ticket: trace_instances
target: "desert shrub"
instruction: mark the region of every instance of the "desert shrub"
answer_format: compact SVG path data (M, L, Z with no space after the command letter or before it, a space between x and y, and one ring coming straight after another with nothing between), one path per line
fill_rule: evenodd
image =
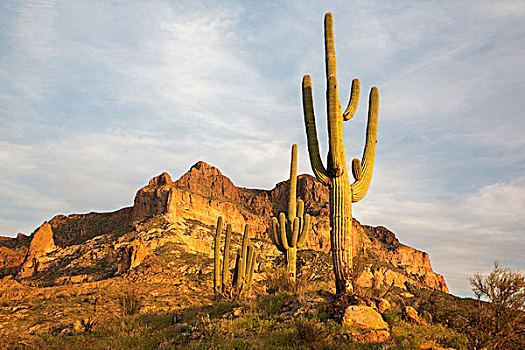
M305 276L297 276L295 283L289 280L286 269L284 267L276 268L276 269L266 273L266 278L265 282L266 288L267 293L272 294L279 292L287 292L292 293L298 295L303 295L307 287L307 281Z
M118 295L118 302L120 309L122 315L133 315L138 313L141 306L141 298L139 294L136 289L131 286L124 286L120 291Z
M295 330L298 336L303 342L308 343L315 343L320 342L326 339L328 332L323 326L323 324L319 322L314 319L310 319L299 317L294 322Z
M466 331L475 347L480 348L486 347L492 349L499 349L522 348L525 343L525 275L518 271L512 271L499 265L499 261L495 261L493 270L487 276L477 273L469 279L474 293L478 298L478 308L471 318L471 326ZM488 303L482 302L481 299L486 299Z
M385 321L390 325L392 338L395 344L405 344L405 349L419 349L423 346L430 346L428 347L440 346L451 347L457 349L468 349L468 340L465 335L441 325L421 325L408 322L402 319L401 313L390 309L383 314Z

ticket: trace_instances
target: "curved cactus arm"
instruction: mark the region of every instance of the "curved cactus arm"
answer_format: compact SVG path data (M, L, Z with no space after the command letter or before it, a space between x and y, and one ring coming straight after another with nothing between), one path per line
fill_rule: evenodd
M328 186L330 183L330 179L327 171L322 162L319 151L319 147L316 128L313 102L311 77L308 74L303 77L302 87L303 105L304 119L307 137L307 141L310 161L312 169L317 179L324 185Z
M289 245L289 246L293 248L296 247L297 242L298 238L299 232L300 221L298 217L295 217L293 223L293 229L291 239Z
M379 107L379 95L377 87L373 87L371 90L369 100L368 121L365 147L362 158L361 165L362 173L361 177L354 182L351 186L352 202L356 202L362 199L367 192L371 181L374 163L377 138L377 131Z
M296 199L297 177L297 144L293 144L292 146L290 170L290 186L289 190L288 213L288 219L291 223L296 214Z
M304 222L304 202L301 200L298 201L297 210L297 217L299 218L300 222L299 228L299 232L301 232L303 228Z
M289 249L287 234L286 229L286 218L284 213L280 213L280 220L279 224L280 230L280 241L285 251Z
M285 253L286 251L283 246L280 239L280 228L277 217L273 217L272 220L272 233L271 237L274 244L275 244L279 251Z
M343 119L341 113L340 103L338 98L337 87L337 80L335 75L330 75L328 78L327 88L328 120L329 146L329 160L328 162L330 170L336 178L344 172L342 156L344 155L344 145L342 145L343 135Z
M298 249L301 249L304 245L306 241L309 232L310 226L310 216L309 214L305 214L303 227L299 235L299 238L296 245Z
M363 174L360 160L358 158L354 158L352 161L352 172L355 179L357 181L361 179Z
M354 115L357 108L359 99L360 91L360 84L359 79L355 78L352 82L352 86L351 86L349 102L347 107L343 114L343 120L346 121L350 120Z

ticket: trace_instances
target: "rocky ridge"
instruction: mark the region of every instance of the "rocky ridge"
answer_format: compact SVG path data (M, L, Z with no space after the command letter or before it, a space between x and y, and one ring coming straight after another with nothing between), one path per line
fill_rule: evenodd
M288 181L279 182L272 190L262 190L237 187L216 168L203 162L198 162L176 182L165 172L151 179L148 184L137 192L133 206L109 213L74 214L69 216L59 215L45 223L28 238L22 235L15 239L0 239L0 257L4 258L0 270L0 276L18 273L18 278L44 278L47 269L73 276L87 273L92 279L99 280L137 267L145 259L167 244L183 245L185 251L210 257L212 244L211 230L218 216L223 216L226 222L231 223L235 232L241 232L246 222L251 224L253 234L264 254L272 260L280 255L268 238L271 218L287 208ZM365 287L395 286L404 289L406 282L448 292L444 277L432 271L428 254L400 243L392 232L385 228L362 225L354 220L355 237L354 249L367 255L366 265L358 280L359 285ZM297 193L299 198L304 200L306 212L312 216L312 229L305 248L325 254L330 250L328 190L310 175L299 175ZM159 217L162 225L151 229L151 219ZM90 245L97 245L97 249L85 248ZM176 232L172 236L165 232ZM128 241L130 235L135 237Z

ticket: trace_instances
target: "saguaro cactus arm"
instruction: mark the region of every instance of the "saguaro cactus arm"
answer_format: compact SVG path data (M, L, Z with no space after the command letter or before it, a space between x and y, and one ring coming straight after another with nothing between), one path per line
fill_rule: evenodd
M343 117L344 121L347 121L351 119L354 115L357 108L359 99L360 91L360 84L359 79L355 78L356 79L353 79L351 88L350 92L350 96L348 105L344 113L343 112Z
M372 87L370 94L369 101L368 120L366 138L365 148L363 152L362 161L360 162L356 159L353 160L353 171L356 181L351 186L352 198L352 202L356 202L362 199L367 193L372 177L377 139L378 111L379 113L379 95L377 87ZM359 172L358 166L360 166L360 170Z
M308 75L303 76L302 88L304 119L306 129L309 157L312 169L317 179L324 185L328 186L331 180L325 167L322 162L319 151L319 147L317 135L313 102L313 98L311 77Z
M275 216L272 219L272 231L273 233L271 237L274 244L275 244L279 251L285 253L286 251L283 246L281 242L280 235L280 228L278 220Z
M289 248L287 233L286 226L286 220L285 215L284 213L280 213L279 227L280 229L280 242L285 251L286 250L290 249Z
M302 229L299 235L299 238L296 245L298 249L301 249L304 245L306 241L309 232L310 224L310 216L309 214L305 214L304 218L304 222L302 228Z

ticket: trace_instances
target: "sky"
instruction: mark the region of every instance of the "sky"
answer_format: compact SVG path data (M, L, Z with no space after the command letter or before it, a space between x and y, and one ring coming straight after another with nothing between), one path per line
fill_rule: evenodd
M468 279L475 272L489 273L495 260L514 270L525 272L525 98L525 2L519 0L483 1L200 1L4 0L0 4L0 234L30 233L57 214L113 211L133 204L134 194L154 176L166 170L175 180L200 159L217 167L238 186L269 189L288 177L290 144L299 144L299 172L311 174L302 113L301 84L303 74L311 74L321 151L325 156L327 148L323 38L323 16L328 10L333 13L341 104L347 104L351 80L357 76L361 82L361 97L356 116L344 125L347 162L363 152L369 89L378 85L381 98L377 150L372 184L365 199L353 205L353 216L363 224L384 226L394 231L402 243L430 253L433 270L444 275L452 294L472 297Z

